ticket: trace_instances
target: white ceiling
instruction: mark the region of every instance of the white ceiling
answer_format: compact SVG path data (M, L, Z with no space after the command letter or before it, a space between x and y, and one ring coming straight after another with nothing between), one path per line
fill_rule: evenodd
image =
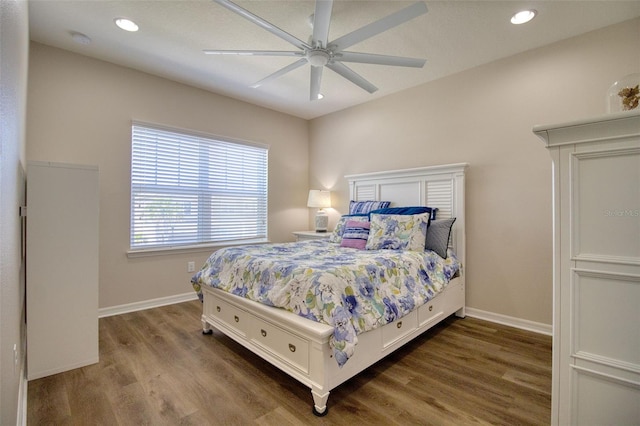
M135 0L115 1L93 0L29 0L30 31L32 40L136 69L304 118L310 119L394 93L486 63L593 30L640 16L640 1L551 0L465 1L427 1L428 13L351 47L350 51L428 59L426 65L420 69L351 63L350 67L380 89L371 95L328 69L324 70L321 90L325 99L309 101L309 64L258 88L248 86L298 59L260 56L213 56L203 54L202 49L297 50L293 46L210 0ZM332 40L410 5L414 1L380 0L335 0L329 34ZM238 0L237 4L306 42L313 31L307 20L314 10L314 1ZM535 8L539 14L531 23L515 26L509 22L511 15L522 8ZM141 30L133 34L118 29L113 22L115 17L127 17L137 22ZM81 32L93 41L87 45L73 42L72 32Z

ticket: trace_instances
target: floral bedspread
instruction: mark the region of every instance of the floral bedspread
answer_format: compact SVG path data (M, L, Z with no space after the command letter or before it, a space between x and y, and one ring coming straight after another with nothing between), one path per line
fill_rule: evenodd
M446 261L432 251L423 252L392 250L360 250L342 247L338 244L320 240L306 240L301 242L231 247L218 250L211 255L201 270L192 277L192 285L202 301L201 286L208 285L268 305L282 308L309 319L327 324L335 328L330 343L336 360L341 367L353 355L357 342L357 335L381 326L402 317L428 301L445 288L461 265L451 251Z

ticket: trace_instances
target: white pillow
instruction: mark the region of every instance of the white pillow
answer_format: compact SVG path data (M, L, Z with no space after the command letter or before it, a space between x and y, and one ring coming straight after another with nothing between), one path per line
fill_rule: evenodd
M370 250L385 249L392 249L418 251L424 251L427 230L430 214L426 213L415 215L397 215L375 214L370 214L370 230L369 237L367 241L366 249Z

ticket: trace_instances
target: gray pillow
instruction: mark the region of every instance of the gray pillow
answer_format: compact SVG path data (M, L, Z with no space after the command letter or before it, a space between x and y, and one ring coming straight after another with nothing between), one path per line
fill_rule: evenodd
M456 218L447 219L432 220L427 230L425 248L427 250L433 250L441 257L447 259L447 250L452 226L456 219Z

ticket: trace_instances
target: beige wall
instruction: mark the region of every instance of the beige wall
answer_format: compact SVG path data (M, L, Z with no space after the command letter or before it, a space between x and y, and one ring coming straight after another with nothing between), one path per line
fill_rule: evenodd
M637 19L485 65L388 97L313 120L310 127L310 186L326 185L335 191L333 201L336 208L332 215L330 225L334 224L339 212L348 211L348 189L342 176L346 174L468 161L467 190L467 307L545 324L552 323L552 277L551 160L542 142L531 131L534 124L547 124L606 114L605 92L617 78L640 70L640 20Z
M126 254L129 247L130 163L130 128L132 119L269 144L269 238L274 241L293 240L291 231L308 228L308 209L306 205L308 186L308 121L129 69L32 42L30 52L27 138L27 160L99 165L100 171L100 280L99 306L103 308L192 292L189 281L192 274L186 272L187 261L203 264L210 251L129 259Z
M22 249L21 219L18 212L25 199L25 120L27 91L28 41L28 3L20 0L1 0L0 5L0 224L0 425L11 425L27 423L19 390L26 391L21 385L25 364L26 351L25 332L25 265ZM17 366L14 362L14 344L17 351Z

